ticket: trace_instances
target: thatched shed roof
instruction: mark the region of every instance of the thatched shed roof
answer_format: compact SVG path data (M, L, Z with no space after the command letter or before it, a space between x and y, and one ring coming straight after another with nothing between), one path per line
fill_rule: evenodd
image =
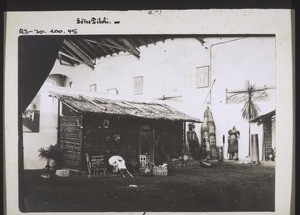
M180 121L197 122L201 122L199 119L192 117L169 106L165 104L155 103L138 102L121 100L109 99L105 98L93 97L85 95L72 95L68 94L56 93L51 92L51 95L59 100L63 103L79 112L88 113L94 113L110 115L115 115L124 117L137 118L150 119L161 120Z
M272 111L267 113L263 115L261 115L255 118L250 121L252 123L257 123L259 125L263 123L267 120L270 120L275 116L276 112L275 110Z

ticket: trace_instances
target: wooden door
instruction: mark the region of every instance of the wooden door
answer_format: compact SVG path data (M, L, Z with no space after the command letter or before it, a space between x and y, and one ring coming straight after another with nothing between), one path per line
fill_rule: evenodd
M63 153L64 167L70 168L73 169L82 170L82 117L80 116L60 116L60 127L59 142L61 149Z
M143 155L148 154L150 157L150 162L154 162L154 129L152 128L148 125L142 125L140 129L140 154Z

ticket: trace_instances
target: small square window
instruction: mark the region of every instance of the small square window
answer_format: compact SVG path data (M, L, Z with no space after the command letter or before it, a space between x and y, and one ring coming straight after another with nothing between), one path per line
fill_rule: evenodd
M196 79L197 80L196 84L197 88L201 88L208 87L209 85L209 68L208 66L204 66L202 67L198 67L196 72L197 76Z
M138 76L140 77L134 77L134 93L135 95L142 94L143 92L143 76Z
M97 88L97 85L95 84L93 84L89 86L89 90L95 92L96 92Z
M118 92L117 88L113 88L111 89L107 89L107 94L117 95L118 93Z

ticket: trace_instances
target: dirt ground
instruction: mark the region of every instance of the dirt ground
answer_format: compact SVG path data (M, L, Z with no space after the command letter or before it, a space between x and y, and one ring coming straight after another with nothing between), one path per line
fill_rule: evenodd
M259 165L241 164L227 161L219 164L215 164L210 168L202 167L195 169L172 172L167 176L150 176L134 175L134 178L117 176L109 176L90 178L84 175L72 175L66 178L63 178L53 175L48 179L41 178L42 170L26 170L24 174L25 184L25 208L26 212L138 212L198 212L245 211L274 211L275 177L275 164L270 164ZM135 185L138 187L129 187L129 185Z

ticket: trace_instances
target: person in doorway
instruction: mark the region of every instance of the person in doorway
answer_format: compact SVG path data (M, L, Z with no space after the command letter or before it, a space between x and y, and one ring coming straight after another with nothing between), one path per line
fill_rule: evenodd
M229 160L239 160L238 153L238 140L240 136L240 132L237 130L235 126L234 125L232 129L228 131L228 148Z
M198 159L200 155L200 148L199 141L197 135L195 131L195 127L194 123L189 123L188 126L187 137L189 148L189 152L194 159Z

